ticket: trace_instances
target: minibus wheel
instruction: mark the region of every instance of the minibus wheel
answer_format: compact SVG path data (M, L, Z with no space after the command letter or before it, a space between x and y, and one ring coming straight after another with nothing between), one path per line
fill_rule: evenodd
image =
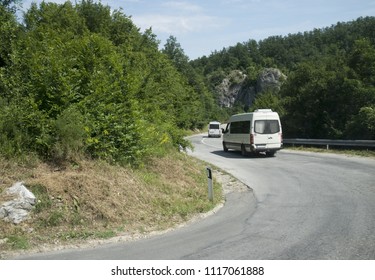
M268 151L267 153L266 151L266 156L271 157L273 157L275 155L276 151Z
M241 155L243 156L247 156L247 151L246 153L245 145L242 144L241 147Z
M228 152L228 148L226 146L225 142L223 142L223 148L224 152Z

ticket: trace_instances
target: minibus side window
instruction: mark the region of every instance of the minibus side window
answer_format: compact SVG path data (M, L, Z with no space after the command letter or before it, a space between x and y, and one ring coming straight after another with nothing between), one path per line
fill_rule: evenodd
M232 122L231 125L231 133L234 134L248 134L250 131L250 122L248 121L238 121L236 122Z

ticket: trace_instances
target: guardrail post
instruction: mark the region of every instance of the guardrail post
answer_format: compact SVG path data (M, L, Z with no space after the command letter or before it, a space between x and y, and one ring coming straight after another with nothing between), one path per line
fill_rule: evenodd
M212 171L210 167L207 167L206 170L207 170L208 184L208 199L211 201L213 201L213 192L212 175Z

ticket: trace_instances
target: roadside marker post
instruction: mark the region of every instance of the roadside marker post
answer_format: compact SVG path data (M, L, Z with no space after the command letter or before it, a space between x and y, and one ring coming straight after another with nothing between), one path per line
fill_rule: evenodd
M211 201L213 201L213 190L212 175L212 171L210 167L207 167L206 170L207 170L208 184L208 199Z

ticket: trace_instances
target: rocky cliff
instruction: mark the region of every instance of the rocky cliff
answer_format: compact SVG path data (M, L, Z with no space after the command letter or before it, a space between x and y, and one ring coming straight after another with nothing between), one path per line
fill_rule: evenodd
M250 81L246 74L238 70L233 70L228 76L224 78L220 85L215 88L218 95L219 103L221 107L232 107L236 104L240 104L246 107L250 107L258 95L268 91L279 91L282 84L286 79L286 77L279 69L273 68L264 68L258 76L257 81Z

